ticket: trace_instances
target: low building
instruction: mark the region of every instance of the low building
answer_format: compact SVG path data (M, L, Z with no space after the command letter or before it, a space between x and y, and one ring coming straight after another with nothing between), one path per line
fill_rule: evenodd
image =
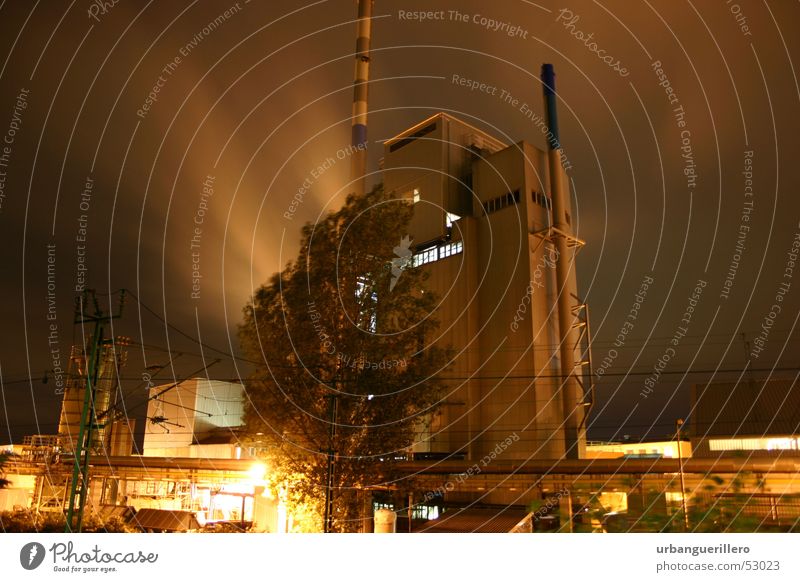
M691 438L694 456L703 458L728 457L800 457L800 387L795 380L773 379L765 381L745 380L736 383L716 383L693 386L691 398L692 405L690 418Z
M678 440L668 441L628 442L619 443L615 442L588 442L586 449L586 459L640 458L677 458L681 456L685 459L692 457L692 447L690 441L680 440L680 456L678 448Z
M90 458L90 481L85 514L106 515L136 511L143 521L139 526L152 531L191 531L202 525L226 532L225 526L264 532L291 531L292 521L286 510L281 491L270 492L268 467L256 458L257 450L242 443L243 387L240 383L194 378L184 381L151 388L147 414L148 419L142 455L130 455L133 423L120 423L105 434L109 446L102 446ZM62 512L67 505L72 474L72 453L74 440L64 435L34 435L26 438L23 445L4 448L18 453L4 468L12 486L0 491L0 510L8 511L33 509L38 512ZM65 399L65 408L75 404Z
M151 388L147 414L148 420L145 432L143 452L144 456L163 456L209 458L242 458L243 453L236 437L238 430L242 425L244 395L242 383L194 378L180 382Z

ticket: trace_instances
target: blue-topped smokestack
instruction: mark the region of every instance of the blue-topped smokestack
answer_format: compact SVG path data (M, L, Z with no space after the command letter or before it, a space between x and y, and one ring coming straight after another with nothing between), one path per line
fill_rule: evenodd
M547 123L549 130L547 137L549 148L553 150L561 148L559 136L557 113L556 100L555 77L554 68L552 64L543 64L542 69L541 78L543 86Z
M585 454L585 423L586 417L583 388L579 377L581 373L581 357L576 348L580 343L580 337L577 330L581 325L576 318L580 308L575 299L578 295L575 268L575 252L578 247L572 243L576 240L573 235L571 206L568 185L562 162L563 153L559 136L556 101L555 75L553 64L543 64L541 77L548 128L547 140L548 148L549 185L551 201L551 242L557 252L556 266L559 342L559 356L561 372L560 398L563 409L563 432L564 448L563 455L569 458L582 458Z

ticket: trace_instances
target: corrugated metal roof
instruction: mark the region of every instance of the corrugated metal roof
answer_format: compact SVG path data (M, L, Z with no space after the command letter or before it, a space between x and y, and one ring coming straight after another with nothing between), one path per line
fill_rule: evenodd
M430 520L415 528L415 532L424 533L508 533L529 514L526 510L517 508L502 508L500 509L451 509L435 520Z
M122 505L102 505L98 511L98 515L105 520L115 517L119 517L126 521L130 521L135 515L136 511L133 507Z
M137 525L145 530L155 530L162 531L181 532L198 530L201 527L196 518L194 513L188 511L151 509L147 508L138 510L131 523Z
M800 422L800 387L791 380L778 379L767 381L742 381L737 384L731 383L717 383L705 385L695 385L692 390L692 398L693 410L691 418L692 433L696 438L703 435L714 436L751 435L789 435L797 433Z

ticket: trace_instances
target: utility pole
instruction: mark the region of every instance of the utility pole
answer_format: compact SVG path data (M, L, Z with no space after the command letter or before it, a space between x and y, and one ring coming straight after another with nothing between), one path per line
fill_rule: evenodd
M333 530L333 489L335 481L335 464L334 459L335 451L334 447L336 432L336 423L338 403L338 395L334 393L327 396L330 400L329 409L329 439L327 453L327 476L325 494L324 533L331 533Z
M91 341L87 351L88 359L84 399L74 456L73 471L69 494L64 533L81 532L84 511L89 483L89 464L93 434L98 422L95 406L95 393L98 376L98 362L103 341L103 324L121 317L125 291L121 290L118 310L116 314L105 314L101 309L94 290L86 290L76 298L76 304L74 324L95 323ZM94 308L94 313L88 313L90 297Z
M681 495L682 508L684 525L684 529L688 532L689 528L689 521L687 509L686 494L682 450L681 432L684 420L679 418L676 422L676 436L678 452Z

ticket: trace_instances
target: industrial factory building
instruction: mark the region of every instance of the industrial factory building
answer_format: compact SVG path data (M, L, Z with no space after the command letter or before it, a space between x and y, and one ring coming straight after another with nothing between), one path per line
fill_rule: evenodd
M452 347L457 357L446 375L460 379L450 382L447 400L415 447L417 458L450 457L477 460L489 455L501 459L552 459L582 457L585 449L585 423L592 396L589 382L586 307L577 297L574 272L574 255L583 243L571 234L572 216L567 203L565 228L555 229L552 218L551 171L546 153L527 143L506 144L465 122L440 112L390 139L385 143L384 184L386 191L415 205L411 229L414 246L414 265L431 271L427 285L442 299L435 312L440 322L440 345ZM572 374L562 374L562 346L565 342L574 355L569 365ZM559 310L563 308L568 310L566 322L579 333L560 334ZM566 271L566 287L556 284L559 265ZM559 304L561 293L568 299L568 307ZM577 387L565 380L577 380Z
M440 344L454 348L454 365L447 371L449 392L438 412L426 420L408 458L398 468L415 478L416 488L408 497L375 490L373 507L397 511L415 531L533 531L577 528L588 506L636 516L653 507L676 513L684 502L708 494L708 486L721 478L723 490L737 480L748 494L741 507L769 525L787 527L800 519L800 488L797 427L800 391L793 381L748 382L695 386L689 423L691 439L649 443L586 443L586 421L593 401L587 311L576 290L575 254L583 244L574 234L568 187L556 148L547 153L523 141L510 145L448 114L439 112L385 142L384 189L415 207L411 226L413 266L430 271L429 285L439 295ZM116 372L125 356L108 345L100 356L97 430L93 439L87 511L101 514L124 507L165 513L144 512L149 529L191 529L205 525L238 523L256 531L292 531L292 522L279 493L271 497L259 452L240 440L244 392L240 383L194 378L150 388L143 451L132 456L133 423L115 412ZM86 382L83 349L74 349L58 435L29 436L7 471L13 487L0 492L0 509L33 508L38 511L63 511L72 473L70 455L77 438ZM371 513L364 511L364 530L370 530ZM561 196L553 196L554 181L560 182Z
M411 225L413 266L430 271L428 283L439 296L440 343L454 348L454 365L448 370L449 394L438 412L421 425L421 434L400 470L415 476L416 490L403 499L375 490L373 507L396 511L416 531L537 531L553 528L569 531L589 505L638 516L649 507L676 513L683 502L704 496L714 479L722 479L722 489L738 480L748 494L741 507L769 524L785 527L800 519L800 486L797 437L798 386L791 381L741 382L736 385L713 384L694 388L688 440L645 443L586 443L586 421L592 402L587 308L578 297L573 261L582 243L574 234L567 185L557 151L545 152L523 141L509 145L450 115L439 112L385 142L384 188L415 207ZM144 513L150 529L190 529L204 525L239 523L256 531L292 531L292 521L279 494L271 498L258 453L240 440L244 388L239 383L195 378L151 388L142 455L131 455L134 426L115 412L115 372L125 355L108 346L100 357L97 431L93 439L87 511L101 513L125 507L165 513ZM0 492L0 510L18 507L63 512L71 476L70 451L77 438L85 386L83 350L75 348L61 415L60 435L29 436L7 471L13 487ZM553 172L561 172L562 200L553 200ZM364 530L370 530L371 513L364 511Z
M199 378L150 388L143 455L131 455L132 424L113 423L114 429L122 432L99 438L93 447L86 510L88 514L117 515L116 508L130 508L141 513L142 529L161 531L184 531L222 523L258 531L290 531L292 524L278 493L276 498L266 487L266 468L257 458L259 451L243 445L239 438L243 408L243 386L239 383ZM75 385L71 391L66 391L62 406L61 435L37 435L26 437L24 444L12 449L18 455L11 463L6 477L12 483L8 489L0 490L0 511L31 508L41 512L62 512L65 508L72 476L71 443L75 443L78 429L70 420L80 421L75 411L78 396ZM79 382L82 368L74 367L74 385ZM82 350L74 349L74 364L80 364ZM108 406L114 399L101 393L100 398ZM98 389L111 387L113 382L98 383ZM106 448L102 443L124 443Z
M743 514L762 520L764 526L788 527L800 518L800 481L790 449L797 449L797 387L791 382L759 383L760 397L743 394L754 386L710 386L695 391L691 439L649 443L586 443L586 421L594 401L588 309L576 290L575 255L584 243L576 235L568 182L564 172L556 129L547 153L525 142L508 144L446 113L435 114L385 142L383 179L386 192L415 205L411 227L414 266L430 271L429 285L441 300L435 313L441 322L439 342L456 352L446 403L427 423L404 470L422 483L408 514L437 517L419 526L417 531L483 531L492 520L476 518L482 514L507 515L515 531L548 529L555 519L562 531L571 531L588 509L637 515L649 510L671 515L710 495L718 500L734 494ZM705 452L746 446L768 448L772 454L739 455L725 462ZM385 504L402 515L408 510L403 504ZM553 80L545 66L545 94ZM784 405L790 412L766 415ZM735 436L773 435L755 440Z

